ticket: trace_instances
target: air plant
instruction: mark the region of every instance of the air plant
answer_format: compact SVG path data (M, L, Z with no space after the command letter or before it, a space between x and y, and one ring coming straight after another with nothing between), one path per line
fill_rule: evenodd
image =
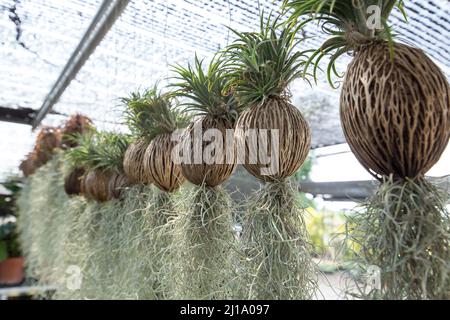
M36 150L33 150L33 151L27 154L25 158L20 164L19 168L22 172L25 177L29 177L30 176L35 172L40 165L40 163L37 156Z
M437 162L448 143L450 128L450 90L446 77L434 62L421 50L395 41L393 29L387 22L394 7L398 7L404 14L403 1L391 0L365 0L361 1L343 0L290 0L284 4L292 15L289 20L294 23L301 18L307 18L300 25L315 21L320 24L324 33L331 37L312 53L305 68L305 73L312 66L316 76L320 62L326 55L330 55L327 71L331 85L333 75L338 75L335 65L341 55L352 52L353 59L349 65L343 82L340 104L341 123L350 148L360 162L381 184L376 194L365 203L364 210L355 216L355 226L350 236L357 238L362 248L359 262L366 266L378 266L381 270L381 289L376 291L375 297L394 299L447 298L450 285L448 255L448 213L445 207L449 195L438 192L423 176ZM367 12L370 5L377 5L381 13L381 27L369 27Z
M94 129L91 119L86 116L79 114L75 114L68 119L61 130L61 148L65 150L76 147L78 146L77 135L81 135L89 131ZM83 179L85 175L85 168L81 167L65 167L69 170L65 174L65 181L64 186L66 193L70 196L75 196L83 194Z
M167 248L172 238L170 232L173 225L169 221L177 216L177 211L174 206L172 193L178 190L185 180L179 164L172 159L173 150L177 143L172 138L172 134L177 130L184 128L189 121L189 117L180 112L175 99L168 93L155 92L153 96L146 101L149 107L149 113L147 125L149 129L147 135L150 142L146 150L143 161L145 175L150 182L156 186L159 190L149 202L147 213L148 223L146 227L149 243L143 239L145 250L149 251L150 258L147 273L148 284L151 289L149 292L157 298L161 299L166 297L164 280L165 276L162 271L167 256ZM150 293L146 292L145 297Z
M151 108L152 104L156 100L158 100L158 91L156 86L141 93L137 92L131 93L129 97L120 99L125 106L124 116L126 124L132 133L134 140L129 146L125 154L123 165L124 171L128 178L132 183L145 184L151 183L145 173L144 166L144 158L145 152L151 140L151 137L156 135L152 123L153 114Z
M313 296L317 287L314 264L311 259L311 246L302 220L305 213L304 209L294 201L296 194L291 189L286 179L297 171L307 157L310 146L310 129L301 112L290 103L288 85L295 79L301 77L306 58L302 53L294 51L301 41L295 37L298 28L293 25L281 25L278 17L274 19L270 16L266 23L262 14L259 32L249 32L243 33L233 30L238 38L225 49L226 65L229 75L227 86L244 109L237 121L235 135L239 145L244 145L246 154L242 156L246 170L265 183L262 187L247 204L241 240L242 264L246 271L247 279L241 283L241 293L245 299L308 299ZM278 139L273 140L269 138L266 144L260 142L262 137L258 139L248 139L247 134L250 130L255 130L261 136L265 131L278 133ZM262 171L268 166L260 159L261 151L268 150L273 169ZM251 161L252 156L258 155L257 161Z
M227 150L234 150L234 141L227 139L227 129L233 129L239 111L232 96L224 91L226 79L223 70L223 61L214 57L205 72L203 68L203 62L196 57L193 63L185 67L179 66L173 67L177 75L173 86L177 88L174 95L183 99L181 104L197 117L187 128L180 144L189 159L181 162L182 171L187 180L196 185L188 192L183 193L180 207L185 210L175 222L174 231L174 267L174 296L178 298L199 299L214 299L230 297L229 285L233 270L229 266L229 257L234 241L229 196L219 185L231 176L236 166L236 160L234 151L231 159L227 159ZM208 145L202 138L209 129L219 134L215 137L223 142L216 141L215 157L214 162L204 158L195 160L194 149L199 148L202 152ZM182 265L177 261L183 261Z
M36 138L34 149L39 165L43 165L46 163L52 158L54 154L54 150L61 147L61 133L59 128L55 128L47 126L43 126L40 130Z
M148 123L146 124L149 128L147 137L150 141L144 156L144 170L146 177L162 191L171 192L175 191L181 186L185 179L181 172L181 167L172 160L172 151L176 143L171 136L176 130L184 128L189 121L189 118L180 112L175 100L168 93L164 94L157 91L152 97L147 99L147 103L149 107Z
M73 136L77 134L82 134L94 128L92 121L90 118L81 114L75 114L69 118L61 129L62 140L61 143L63 149L73 148L77 146L77 141L73 139Z
M122 134L103 132L99 132L92 130L88 132L77 136L78 146L67 151L66 157L73 168L82 167L86 169L86 171L81 188L83 195L91 199L101 202L120 197L120 191L130 183L127 178L123 173L123 157L129 143L129 137Z

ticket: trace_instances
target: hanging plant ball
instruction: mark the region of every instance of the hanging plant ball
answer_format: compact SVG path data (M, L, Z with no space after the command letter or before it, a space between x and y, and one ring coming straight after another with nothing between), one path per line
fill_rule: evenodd
M126 175L122 173L112 173L109 179L108 186L108 191L109 199L119 199L124 189L130 186L131 186L131 184L128 179Z
M216 159L216 163L208 164L202 156L202 162L198 164L194 163L187 164L183 162L181 165L182 173L187 180L196 185L201 185L204 183L210 187L216 187L231 176L236 166L236 159L226 159L226 151L230 148L234 148L234 141L226 141L226 130L234 128L226 119L217 118L207 115L208 116L201 117L192 122L186 129L182 143L186 147L182 148L189 151L189 157L193 163L194 161L194 150L198 149L203 153L210 142L206 141L203 141L202 136L198 137L195 136L195 127L201 129L201 133L205 132L209 129L218 129L224 138L222 151L222 155Z
M93 128L93 124L90 118L86 116L80 114L76 114L71 116L65 124L61 130L62 136L62 144L63 148L72 148L78 146L73 136L77 134L82 134Z
M61 146L61 133L58 128L48 127L42 127L37 136L36 141L35 149L39 160L43 165L52 157L54 149L55 149Z
M109 200L109 190L108 185L109 187L110 174L108 171L98 170L93 170L88 172L84 180L84 189L83 193L87 199L92 200L99 202L105 202Z
M311 142L311 135L309 127L301 112L286 99L280 97L278 98L273 98L262 104L256 104L243 112L239 118L236 127L236 138L239 144L245 145L245 158L244 166L249 173L264 181L280 181L294 174L304 162L308 155ZM265 175L261 174L261 169L269 167L267 164L261 164L260 158L256 164L249 161L249 154L258 155L258 142L249 140L244 134L250 129L267 129L267 145L264 151L268 152L267 156L272 157L269 152L276 152L275 156L278 160L278 170L272 174ZM274 149L271 133L272 130L278 130L278 150ZM261 130L258 135L262 135Z
M65 192L69 195L81 195L82 193L82 186L84 182L85 169L81 167L78 167L74 169L65 177L64 182L64 186Z
M147 184L151 183L145 172L144 165L144 158L146 150L149 144L147 138L140 138L130 144L126 151L124 155L123 166L124 171L131 183L138 184Z
M167 192L172 192L178 189L183 183L185 179L181 171L181 167L173 162L171 154L176 142L171 141L171 134L162 134L159 135L151 141L146 151L144 158L144 169L150 181L151 181L160 189Z
M402 44L395 44L393 61L390 57L389 47L386 42L381 42L359 51L349 66L342 90L340 111L342 124L346 138L353 152L361 163L374 174L389 176L393 174L398 177L414 177L425 174L439 159L446 147L450 136L450 90L445 76L432 60L425 55L422 50Z
M32 151L27 155L26 159L23 160L20 165L19 168L23 173L25 177L32 175L41 164L39 162L36 151Z

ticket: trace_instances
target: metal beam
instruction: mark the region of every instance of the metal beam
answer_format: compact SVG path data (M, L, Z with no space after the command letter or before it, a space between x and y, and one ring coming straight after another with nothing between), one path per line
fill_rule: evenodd
M302 182L299 190L302 192L309 193L315 196L322 196L325 200L336 201L353 201L351 200L360 201L365 199L372 194L375 190L377 186L377 181L356 181L334 182L313 182L309 181L307 182Z
M71 56L56 82L45 99L40 109L32 123L33 129L37 127L61 96L70 83L75 77L84 64L124 10L131 0L104 0L97 13L75 50Z
M302 182L299 191L312 194L315 196L322 196L325 200L336 201L361 201L372 195L378 186L378 182L376 181L366 180L368 181L356 181L334 182ZM432 182L439 188L445 192L450 192L450 176L447 177L435 178L428 177L427 179Z
M20 124L30 125L37 111L30 108L15 108L1 107L0 105L0 121L9 122Z

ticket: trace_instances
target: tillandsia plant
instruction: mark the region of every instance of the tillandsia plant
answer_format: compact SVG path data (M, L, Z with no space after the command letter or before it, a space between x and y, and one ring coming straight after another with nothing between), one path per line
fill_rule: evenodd
M181 172L181 167L172 160L172 151L176 143L171 136L176 130L181 129L187 126L189 119L186 115L181 113L175 99L168 93L157 92L152 97L147 100L150 110L147 126L148 130L147 136L150 141L144 156L144 171L147 179L153 183L160 189L167 192L172 192L176 190L181 186L185 179Z
M73 135L79 134L83 134L85 132L90 130L94 127L91 119L88 117L81 114L75 114L70 117L62 127L61 130L62 139L61 140L62 148L64 149L71 148L77 146L77 140L72 139Z
M187 180L196 185L190 191L183 193L180 208L184 208L184 212L176 221L174 228L174 251L178 256L171 261L183 261L183 264L176 264L174 270L174 296L179 298L198 299L224 298L229 297L229 284L232 273L228 263L234 239L231 217L232 217L229 195L219 185L231 176L236 166L233 138L229 139L226 129L232 129L238 116L239 111L233 97L223 91L226 80L223 70L223 61L214 57L205 72L202 61L196 56L193 64L189 64L186 68L177 65L174 70L177 74L174 95L184 99L182 104L197 117L187 128L182 138L183 153L190 159L183 158L181 164L182 171ZM203 157L197 160L194 154L198 149L203 156L209 144L202 140L209 132L214 132L214 152L211 152L212 161ZM231 148L231 158L226 157Z
M25 177L28 177L34 173L40 165L37 155L37 153L34 149L32 152L28 153L24 160L21 162L19 168L22 172Z
M279 19L270 16L266 22L262 14L259 32L242 33L234 30L238 38L224 51L228 59L227 68L230 74L228 85L235 95L238 102L245 107L237 122L235 135L240 144L245 146L244 167L253 175L266 182L248 204L245 215L241 240L242 263L246 270L247 278L242 283L241 293L245 299L310 299L314 294L317 286L316 282L315 267L311 259L311 248L303 220L304 210L295 200L296 194L286 179L297 171L306 158L310 147L310 129L300 111L289 102L288 84L302 75L305 58L303 54L295 51L300 42L296 37L297 27L280 24ZM258 144L257 139L247 139L247 132L255 129L260 136L264 132L278 132L278 139L268 139L267 144ZM251 162L251 155L260 155L262 151L269 151L274 169L265 172L261 171L267 166L260 159ZM265 146L268 150L259 150Z
M76 137L77 133L79 135L89 131L94 128L93 124L90 118L81 114L76 114L71 116L61 128L61 146L64 150L72 148L77 146L78 144ZM82 191L81 188L82 184L81 181L85 174L85 169L81 167L68 168L70 171L64 173L65 175L65 179L64 188L66 193L71 196L76 195L80 195Z
M341 121L347 141L358 160L381 184L377 192L364 206L365 211L357 214L354 231L362 248L361 263L366 266L378 266L381 270L381 289L362 296L394 299L449 298L450 277L448 241L449 236L448 215L445 205L449 198L448 194L439 193L423 176L437 162L447 145L450 134L450 90L446 77L434 62L421 50L395 41L392 28L388 23L389 16L396 6L403 12L403 1L375 0L356 1L346 0L294 0L284 2L285 8L290 10L292 23L301 18L307 17L300 25L316 20L330 38L310 56L309 62L316 70L321 59L329 53L328 77L330 81L338 58L344 53L353 52L353 59L349 65L343 83L340 104ZM377 6L381 14L378 26L369 21L371 6Z
M150 184L152 181L149 181L144 169L144 158L145 152L151 140L151 136L155 136L152 126L152 118L154 114L152 112L152 103L159 99L157 87L156 86L142 92L132 92L129 97L120 99L125 106L124 114L125 122L132 133L134 140L129 146L125 154L123 166L125 174L132 183L141 184Z
M234 152L231 158L227 157L229 149L234 151L234 141L229 141L227 134L227 129L233 129L240 111L232 95L224 91L226 80L222 59L214 57L205 72L203 68L203 63L196 55L193 65L189 64L186 68L177 65L174 70L177 74L173 86L179 89L173 92L175 96L186 99L180 104L194 114L195 118L187 128L182 143L188 153L187 161L183 161L181 165L183 174L192 184L199 185L203 183L210 187L216 187L227 179L234 171L236 164ZM196 149L204 150L209 143L203 141L203 136L209 130L219 131L221 136L216 138L221 140L221 150L217 150L213 161L208 161L202 157L200 161L196 161L195 153Z
M78 167L85 167L86 173L82 180L81 188L82 194L88 198L101 202L120 197L120 193L123 188L129 185L129 181L123 173L123 160L124 154L129 144L129 137L122 134L106 132L99 132L93 130L77 136L77 142L78 146L67 151L66 155L67 159L73 168Z
M157 299L167 298L166 294L163 268L168 255L167 247L170 243L172 226L169 222L177 216L172 193L179 189L185 180L179 163L175 163L172 158L173 150L177 142L172 138L172 134L177 130L185 128L190 120L186 114L181 112L175 98L169 93L156 92L153 96L147 100L150 112L147 125L149 129L147 135L150 141L144 156L144 171L147 179L158 188L160 192L155 192L146 209L147 224L145 228L148 241L142 240L140 242L146 250L149 257L146 275L148 285L150 290L143 291L143 295L154 294Z
M34 149L39 165L43 165L49 161L52 157L55 149L61 147L61 132L59 128L56 128L47 126L43 126L40 130L36 138Z

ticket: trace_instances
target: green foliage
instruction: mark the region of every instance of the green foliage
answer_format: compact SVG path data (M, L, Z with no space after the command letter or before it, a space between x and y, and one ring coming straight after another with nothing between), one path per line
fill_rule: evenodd
M295 37L300 28L293 25L281 24L278 17L272 20L272 16L264 23L264 14L260 16L260 32L240 32L231 30L237 35L237 39L225 49L225 56L227 60L226 67L229 74L228 88L234 92L240 104L246 107L255 103L262 103L270 98L285 95L289 84L295 79L303 76L303 67L306 61L306 57L303 53L294 51L302 40Z
M308 181L310 180L310 174L314 161L314 157L312 153L310 153L310 154L306 160L299 169L294 175L294 176L299 182Z
M226 73L223 65L224 61L215 57L210 63L206 72L203 69L203 59L201 62L196 55L193 66L189 63L187 68L180 66L174 66L174 70L177 74L176 81L172 86L178 88L173 94L178 97L187 98L181 105L185 106L187 112L191 112L202 115L210 115L214 117L223 118L229 120L232 124L237 119L239 112L233 96L229 92L225 92Z
M156 84L152 89L148 89L142 93L138 92L132 93L129 97L120 99L126 106L124 114L125 122L128 126L135 137L145 137L150 141L158 135L166 133L171 133L177 129L185 127L189 122L189 118L180 112L177 102L168 92L164 94L158 91Z
M128 147L130 141L130 137L123 134L108 132L102 132L91 130L91 131L77 135L77 147L67 150L66 157L72 167L84 167L92 170L96 169L113 171L118 172L122 172L123 157L125 152Z
M16 221L8 221L0 224L0 261L1 261L9 257L17 257L21 255L20 245L16 228Z
M332 75L343 77L336 70L335 63L340 56L353 50L357 50L362 46L374 41L388 41L391 45L391 54L393 54L393 45L392 47L393 35L391 29L387 21L394 7L397 6L402 12L406 18L402 0L285 0L283 5L291 14L289 20L292 24L301 18L306 18L298 25L302 27L309 22L318 21L323 32L330 37L321 47L314 51L308 60L304 72L307 73L310 66L314 66L313 70L314 79L317 79L317 72L319 68L319 62L327 55L331 55L327 70L328 80L333 87ZM378 5L381 9L381 21L383 28L377 29L368 27L367 22L368 19L367 8L372 5Z

